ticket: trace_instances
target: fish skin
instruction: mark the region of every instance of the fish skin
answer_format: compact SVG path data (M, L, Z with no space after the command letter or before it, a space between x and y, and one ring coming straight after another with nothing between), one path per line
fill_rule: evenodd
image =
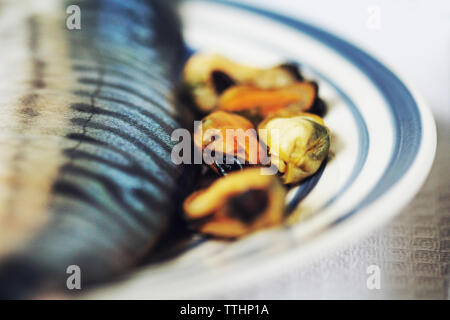
M78 0L49 5L45 9L35 10L22 4L3 3L1 14L7 12L16 18L0 20L0 39L10 50L0 55L3 68L0 77L9 81L0 82L0 202L0 298L31 298L43 290L70 293L66 288L67 266L76 265L81 269L82 288L109 281L121 275L152 249L171 222L182 194L179 185L187 170L171 162L170 153L175 143L169 139L173 130L186 125L171 98L173 88L179 77L185 53L178 20L169 1ZM81 30L67 30L65 7L77 4L81 9Z

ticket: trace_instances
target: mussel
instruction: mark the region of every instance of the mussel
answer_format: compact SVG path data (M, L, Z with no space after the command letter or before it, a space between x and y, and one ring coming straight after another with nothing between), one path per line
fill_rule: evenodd
M297 111L307 111L311 109L317 96L317 90L315 85L310 82L297 82L281 88L267 89L263 89L247 85L235 86L228 89L220 96L218 104L218 109L231 112L236 112L245 116L257 123L264 118L271 114L283 109L287 109Z
M184 80L193 96L196 106L203 112L210 112L216 108L221 94L231 87L238 85L248 85L262 89L269 89L282 88L303 79L296 66L289 64L284 64L269 68L258 68L242 65L234 62L220 55L214 54L194 54L188 61L184 70Z
M286 191L277 177L273 175L262 175L259 168L250 168L232 173L215 181L210 187L193 193L186 199L183 206L186 217L193 223L199 224L196 229L203 233L225 238L236 238L257 230L276 225L282 222L284 217L284 207Z
M266 147L260 144L257 135L257 131L251 122L245 118L239 115L222 111L216 111L211 113L202 119L201 126L197 127L194 133L194 144L197 149L202 152L204 162L220 175L224 175L231 171L239 169L243 169L245 165L256 165L269 163Z
M322 115L325 110L325 103L318 97L318 84L313 81L305 81L295 64L286 64L266 69L260 69L237 64L219 55L205 54L197 54L190 58L184 70L184 80L188 85L197 106L201 111L209 114L204 117L194 133L194 142L196 149L202 153L204 162L217 173L222 176L207 187L195 192L186 199L183 206L186 217L191 221L191 226L200 232L224 238L236 238L259 229L281 223L284 217L284 200L286 191L282 184L297 183L316 172L328 154L330 146L329 132L322 119L317 114ZM260 168L248 168L254 164Z
M285 184L296 183L315 173L327 156L330 148L330 138L329 131L320 117L316 115L288 110L283 110L275 114L270 116L265 119L259 124L258 129L259 138L268 146L270 151L272 164L277 167L282 179Z

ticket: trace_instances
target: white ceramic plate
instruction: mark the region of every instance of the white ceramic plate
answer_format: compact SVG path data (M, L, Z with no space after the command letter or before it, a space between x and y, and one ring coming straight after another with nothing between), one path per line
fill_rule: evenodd
M100 298L208 298L212 294L257 280L289 265L308 262L349 241L365 235L390 218L412 199L426 178L434 158L436 140L435 125L430 112L421 99L388 68L357 47L327 32L304 22L260 9L226 1L187 1L182 7L186 44L193 50L218 52L238 61L255 65L271 65L288 60L299 63L305 77L319 81L320 95L328 104L328 111L324 119L332 134L332 151L334 155L323 171L289 193L289 206L299 205L303 219L292 227L281 227L260 232L235 242L212 241L201 238L194 239L191 245L173 259L143 268L119 284L96 290L91 297Z

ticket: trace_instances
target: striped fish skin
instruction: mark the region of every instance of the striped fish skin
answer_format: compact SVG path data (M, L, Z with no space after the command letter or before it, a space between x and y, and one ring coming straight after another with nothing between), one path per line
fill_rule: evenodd
M0 8L0 43L9 50L0 54L0 77L10 81L0 81L0 210L0 297L12 298L32 296L42 288L66 291L67 267L74 264L80 267L83 287L109 280L120 275L151 249L166 229L177 209L180 179L184 177L185 169L172 163L169 156L174 143L170 138L172 131L183 126L179 111L171 101L171 93L182 67L184 52L179 23L170 2L165 0L101 0L48 1L44 7L34 8L31 1L3 2ZM65 11L68 5L78 5L81 10L81 30L68 30L65 23L67 15Z

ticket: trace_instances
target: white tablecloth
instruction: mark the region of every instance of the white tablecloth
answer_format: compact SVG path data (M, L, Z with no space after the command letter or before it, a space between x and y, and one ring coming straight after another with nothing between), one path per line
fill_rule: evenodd
M444 0L343 0L339 1L327 0L304 1L300 0L242 0L248 3L262 6L289 15L299 17L331 31L367 49L392 67L421 93L433 111L438 129L438 147L435 163L426 184L410 205L392 221L366 238L305 267L291 267L259 283L227 292L213 298L236 299L388 299L449 299L450 259L450 109L450 1ZM366 283L369 276L366 268L371 265L380 266L380 288L369 290Z

